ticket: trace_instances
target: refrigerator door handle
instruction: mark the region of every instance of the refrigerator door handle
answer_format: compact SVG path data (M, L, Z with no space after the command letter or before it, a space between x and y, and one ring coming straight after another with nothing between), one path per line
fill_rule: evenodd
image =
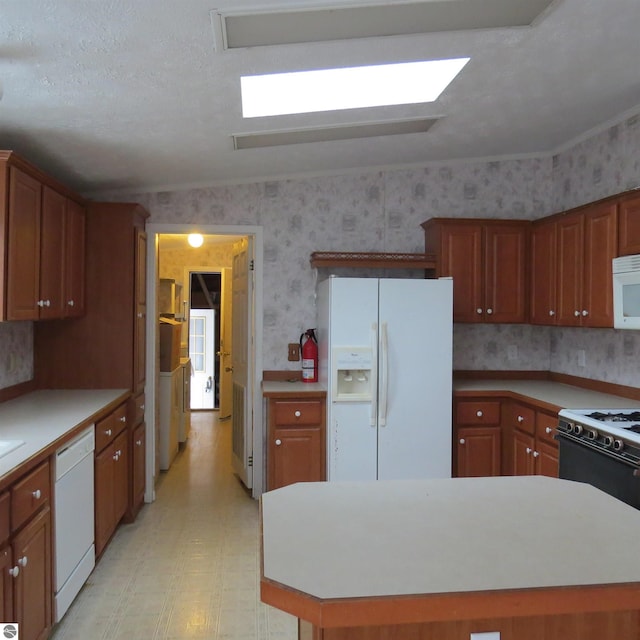
M372 391L371 392L371 405L370 426L375 427L377 423L377 402L378 398L377 377L377 368L378 356L377 352L378 334L378 327L377 323L372 323L371 330L372 363L371 378Z
M381 359L380 400L380 416L379 425L383 427L386 426L387 407L388 397L388 346L387 323L383 322L381 326Z

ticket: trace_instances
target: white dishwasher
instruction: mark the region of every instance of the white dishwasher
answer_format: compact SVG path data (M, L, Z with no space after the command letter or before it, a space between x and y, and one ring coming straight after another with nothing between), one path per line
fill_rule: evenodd
M60 621L89 576L95 565L94 526L94 470L95 426L92 425L56 452L55 465L55 622Z

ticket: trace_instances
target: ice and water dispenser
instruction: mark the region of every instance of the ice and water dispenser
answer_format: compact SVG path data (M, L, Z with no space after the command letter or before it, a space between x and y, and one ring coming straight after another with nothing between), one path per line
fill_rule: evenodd
M372 397L372 387L375 375L373 371L373 352L371 348L361 347L341 347L333 349L333 398L334 402L355 401L370 401Z

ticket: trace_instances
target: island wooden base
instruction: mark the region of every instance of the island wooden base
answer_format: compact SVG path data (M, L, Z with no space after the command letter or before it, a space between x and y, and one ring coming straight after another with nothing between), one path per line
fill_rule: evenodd
M500 631L500 640L630 640L640 638L640 611L624 611L622 612L605 612L510 618L503 619L409 624L398 625L332 628L321 629L303 620L299 620L299 640L469 640L471 633Z

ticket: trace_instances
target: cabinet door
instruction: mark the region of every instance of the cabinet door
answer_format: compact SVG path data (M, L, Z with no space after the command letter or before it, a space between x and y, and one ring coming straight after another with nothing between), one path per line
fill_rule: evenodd
M41 238L40 255L40 306L39 317L43 319L62 318L66 311L64 267L66 201L66 197L47 186L43 186L42 192Z
M65 317L78 317L84 315L85 309L85 246L86 210L75 201L67 200L65 223Z
M146 427L144 421L134 429L132 437L132 450L131 454L132 460L132 474L131 483L132 507L134 514L144 501L145 483L145 474L146 456L145 439Z
M636 195L625 199L619 204L619 213L618 256L640 254L640 198Z
M39 305L40 253L41 185L38 181L15 167L10 167L7 275L7 297L6 316L7 320L34 320L38 318Z
M129 484L129 454L127 432L123 431L114 441L113 446L114 481L113 488L114 518L114 527L119 523L126 511L128 506Z
M513 439L513 475L533 475L535 472L535 458L533 454L535 450L534 448L535 442L534 437L516 430L515 429Z
M559 324L565 326L576 326L581 324L582 312L584 260L584 220L580 212L561 218L557 221L558 245L557 317Z
M441 238L440 276L452 276L454 284L453 305L453 316L455 322L477 322L482 321L484 310L482 291L482 226L478 224L464 224L446 223L442 229Z
M525 322L527 309L526 282L527 230L523 225L486 225L484 232L484 305L485 321L500 323L518 323Z
M145 383L146 369L146 270L147 236L143 231L136 229L135 288L135 308L134 333L133 388L134 392L142 391Z
M501 466L500 427L463 427L457 429L456 456L455 467L457 477L476 477L501 475Z
M324 460L321 453L324 449L322 441L322 431L320 427L310 428L275 428L272 432L272 440L269 444L270 459L268 485L269 490L274 489L297 482L324 480Z
M535 461L535 474L553 477L558 477L559 473L558 453L558 449L557 445L542 441L538 441L536 448L537 455Z
M95 538L96 556L100 555L110 538L115 528L114 489L114 449L112 443L95 457Z
M608 204L591 206L584 214L584 278L582 320L583 326L598 327L613 327L613 298L612 275L612 260L617 254L617 204Z
M557 249L557 233L555 220L533 224L531 232L531 270L530 313L530 320L531 324L550 325L556 324Z
M32 519L20 533L16 535L12 544L15 561L21 570L14 582L14 601L16 621L20 624L20 640L43 640L47 637L52 624L51 604L52 600L51 555L51 517L50 510L48 506Z
M13 568L11 548L8 545L0 549L0 622L15 622L13 610L13 585L14 579L9 572Z

